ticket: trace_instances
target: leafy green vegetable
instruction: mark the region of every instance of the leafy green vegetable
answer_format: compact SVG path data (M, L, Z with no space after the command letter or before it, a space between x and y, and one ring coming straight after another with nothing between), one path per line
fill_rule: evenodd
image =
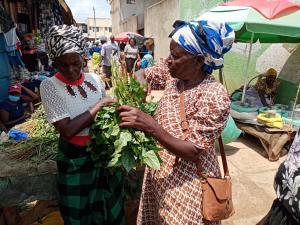
M88 152L89 150L96 166L102 167L119 168L126 170L128 172L142 165L146 165L154 169L159 169L161 161L158 154L159 149L156 144L155 140L150 136L140 131L133 129L120 129L119 125L120 119L116 108L121 105L127 105L139 108L139 109L148 114L153 115L157 107L157 103L151 102L144 102L145 96L144 88L140 84L138 81L133 78L128 79L127 75L121 73L116 61L112 61L112 74L113 92L118 101L118 102L111 106L103 108L97 115L93 124L90 130L91 140L88 144Z
M50 159L55 159L57 154L57 150L59 134L52 125L47 122L46 114L41 104L34 112L29 120L14 127L29 134L29 138L25 140L19 141L9 140L5 142L0 143L0 152L4 152L8 154L14 160L21 161L28 160L34 163L38 164Z
M143 157L144 162L150 167L154 169L159 169L160 167L160 161L156 156L155 152L151 150L151 151L144 152Z

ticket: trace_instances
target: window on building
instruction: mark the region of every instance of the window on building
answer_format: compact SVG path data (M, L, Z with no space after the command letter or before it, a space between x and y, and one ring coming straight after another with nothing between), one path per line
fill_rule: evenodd
M96 27L96 32L99 32L99 27Z
M127 0L127 4L135 4L135 0Z
M105 27L105 31L108 31L108 27Z
M88 27L84 24L83 24L80 26L83 33L87 33L88 31Z
M89 27L90 32L93 28L94 27L89 26Z
M112 32L112 28L110 26L109 28L109 32Z

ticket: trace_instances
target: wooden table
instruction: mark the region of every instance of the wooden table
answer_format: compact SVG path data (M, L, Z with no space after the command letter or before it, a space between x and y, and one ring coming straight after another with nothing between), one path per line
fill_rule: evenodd
M243 131L259 139L266 152L266 157L271 161L277 161L279 158L281 154L283 148L287 142L291 141L294 137L296 132L288 127L284 127L283 129L271 128L249 124L237 122L237 126Z

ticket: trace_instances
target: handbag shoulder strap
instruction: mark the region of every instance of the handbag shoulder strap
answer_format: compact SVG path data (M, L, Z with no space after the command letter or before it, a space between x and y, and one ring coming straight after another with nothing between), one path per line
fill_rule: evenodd
M186 118L185 103L185 97L184 92L183 90L180 94L180 122L183 133L183 140L185 140L190 132L188 123ZM229 171L226 156L222 139L223 138L219 137L218 140L220 150L222 161L223 168L224 172L224 176L227 177L229 176ZM201 170L202 171L200 166L198 162L197 164L198 174L202 177L206 177L202 174ZM178 159L175 160L178 161Z
M185 105L185 101L184 97L185 99L184 91L182 91L180 95L180 123L183 133L183 139L184 141L187 137L189 133L189 126L186 118Z

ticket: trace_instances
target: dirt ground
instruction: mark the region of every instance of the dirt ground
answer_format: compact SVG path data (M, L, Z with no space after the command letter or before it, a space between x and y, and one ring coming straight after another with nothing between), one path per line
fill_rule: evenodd
M225 146L230 173L232 177L233 187L233 199L236 213L233 217L223 222L222 225L255 225L269 210L275 197L275 192L273 186L274 176L281 162L283 162L286 156L281 157L278 162L271 162L262 156L264 149L260 144L259 140L249 135L240 138L236 141Z

